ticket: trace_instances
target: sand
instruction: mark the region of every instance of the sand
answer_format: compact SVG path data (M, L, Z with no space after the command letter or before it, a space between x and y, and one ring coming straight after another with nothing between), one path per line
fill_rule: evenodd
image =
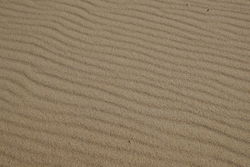
M0 0L0 167L250 167L250 0L101 0Z

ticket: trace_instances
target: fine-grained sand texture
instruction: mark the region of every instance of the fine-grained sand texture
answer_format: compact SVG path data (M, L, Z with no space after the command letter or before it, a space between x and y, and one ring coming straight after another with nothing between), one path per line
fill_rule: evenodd
M0 167L250 167L250 0L245 0L0 0Z

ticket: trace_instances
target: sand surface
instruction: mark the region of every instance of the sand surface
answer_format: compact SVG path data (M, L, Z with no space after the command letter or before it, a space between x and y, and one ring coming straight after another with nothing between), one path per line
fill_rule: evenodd
M250 0L245 0L0 0L0 167L250 167Z

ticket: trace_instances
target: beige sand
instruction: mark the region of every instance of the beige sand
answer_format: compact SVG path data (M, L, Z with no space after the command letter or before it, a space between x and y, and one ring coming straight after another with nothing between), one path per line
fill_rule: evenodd
M250 167L250 0L244 0L48 0L0 0L0 167L237 167Z

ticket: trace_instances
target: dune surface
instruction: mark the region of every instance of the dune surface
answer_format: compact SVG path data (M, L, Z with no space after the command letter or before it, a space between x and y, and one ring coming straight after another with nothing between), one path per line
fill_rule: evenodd
M250 0L101 0L0 0L0 167L250 167Z

